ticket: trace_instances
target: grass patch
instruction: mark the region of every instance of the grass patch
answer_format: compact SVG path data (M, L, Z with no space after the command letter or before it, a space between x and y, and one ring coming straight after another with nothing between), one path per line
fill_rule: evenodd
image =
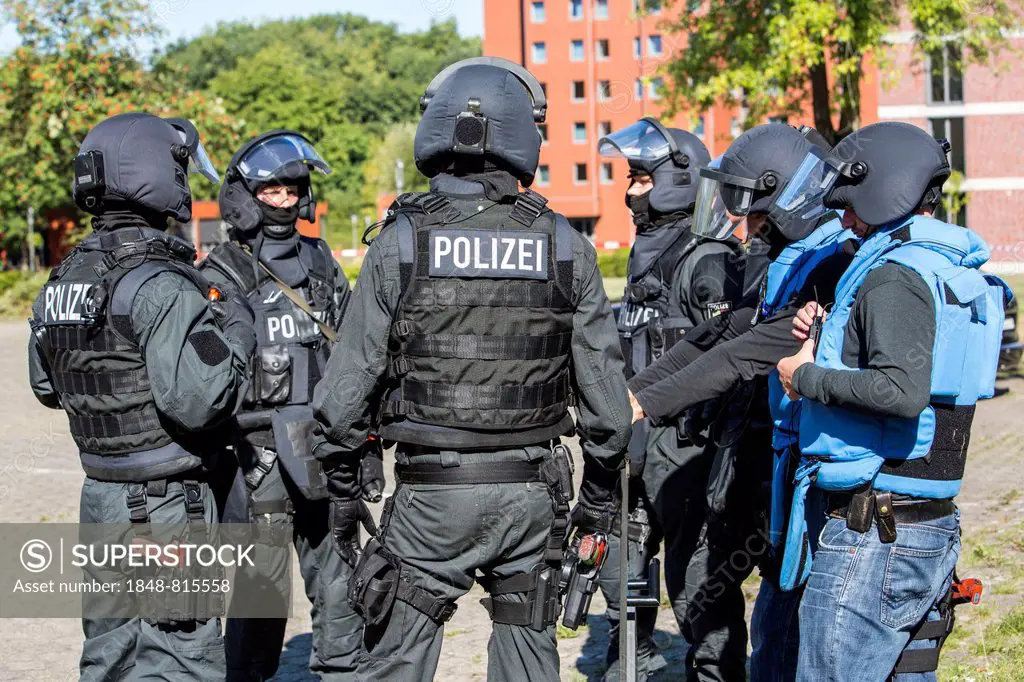
M580 628L576 630L569 629L560 624L557 625L556 632L556 639L561 640L568 640L575 639L581 636L583 629L587 627L585 623L580 625Z
M0 273L0 317L11 319L28 319L31 315L31 308L32 304L49 275L48 271L33 273L18 271L8 271Z

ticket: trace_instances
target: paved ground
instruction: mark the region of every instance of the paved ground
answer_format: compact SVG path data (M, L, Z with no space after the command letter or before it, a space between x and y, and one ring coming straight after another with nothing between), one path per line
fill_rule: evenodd
M82 475L64 413L40 407L28 389L24 353L28 325L21 323L0 322L0 374L0 442L7 444L0 453L0 522L25 521L76 521ZM1007 495L1019 487L1024 448L1018 435L1018 420L1024 406L1024 382L1014 380L1011 393L981 407L977 416L970 471L961 500L967 532L984 524L994 510L1006 511ZM34 620L0 620L0 681L75 680L81 641L80 623L75 619ZM482 607L475 602L484 594L476 587L460 604L458 612L446 628L446 637L437 680L483 680L486 676L486 646L490 624ZM598 594L591 609L590 625L573 638L559 639L564 680L598 679L608 632L601 615L605 605ZM290 682L313 679L305 670L310 643L308 606L297 583L294 613L301 614L290 622L279 680ZM659 617L660 638L670 661L677 662L681 659L681 641L669 610L663 607ZM1019 593L991 596L994 617L1020 601ZM683 679L679 673L669 670L659 680ZM1012 512L1019 518L1024 505L1017 497Z

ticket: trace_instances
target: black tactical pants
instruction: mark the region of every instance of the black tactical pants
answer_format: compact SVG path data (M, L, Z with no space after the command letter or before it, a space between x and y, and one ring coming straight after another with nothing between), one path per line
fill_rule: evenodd
M281 474L282 466L276 460L273 466L249 497L255 523L286 528L290 524L307 596L311 604L312 638L309 669L323 680L352 680L363 622L352 610L347 601L348 587L351 569L335 550L329 528L329 500L307 500L296 487ZM228 681L268 680L277 671L287 623L286 619L254 619L228 618L225 638L227 653ZM261 568L260 576L238 575L236 579L241 587L247 580L286 579L289 573L290 552L281 550L272 557L268 568ZM248 590L259 589L250 584Z
M173 624L154 622L139 618L82 618L85 640L80 664L81 680L85 682L107 682L115 680L218 680L224 678L225 656L220 619L180 621ZM80 524L129 524L128 484L97 481L86 477L83 486L80 505ZM182 483L168 482L164 496L148 495L146 503L151 524L186 524L188 520ZM216 522L215 505L207 483L201 485L205 524L212 530ZM100 581L106 581L100 568L86 575ZM106 580L119 578L121 571L115 570L113 576L106 576Z
M478 571L486 577L501 579L530 572L542 563L554 515L554 502L548 486L540 482L451 485L400 483L389 501L390 516L382 519L382 545L411 568L412 584L439 599L454 601L471 589ZM381 625L366 627L358 669L359 680L433 681L442 643L443 625L404 601L396 600ZM552 681L559 680L559 659L553 623L541 632L530 627L494 622L488 646L488 678L491 682ZM469 464L503 461L536 461L549 455L549 448L537 446L484 453L443 452L436 455L416 455L413 459L401 443L396 456L399 462ZM523 594L506 594L499 599L520 603L526 601ZM482 608L471 603L463 608Z
M732 457L732 479L725 494L725 503L719 512L708 511L706 524L686 572L685 588L687 608L685 633L692 644L689 675L704 682L744 682L746 678L747 623L745 617L745 599L741 586L757 567L765 564L768 542L766 518L771 456L770 435L763 431L750 430L740 435L725 435L726 444L739 437L736 442L722 446L729 451L715 454Z

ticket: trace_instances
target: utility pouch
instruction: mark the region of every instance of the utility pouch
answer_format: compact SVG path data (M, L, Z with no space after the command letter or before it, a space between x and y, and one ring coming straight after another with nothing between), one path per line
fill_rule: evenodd
M260 347L258 352L259 380L259 399L263 404L278 405L287 403L291 393L291 361L287 346L282 344Z
M277 457L277 453L273 449L265 448L253 448L254 457L250 467L244 474L244 478L247 488L251 491L256 490L260 485L268 473L270 472Z
M895 516L895 511L893 506L892 495L890 492L874 492L875 509L879 538L882 543L889 544L893 543L897 538L897 530Z
M554 447L552 460L555 467L555 478L564 504L567 504L575 499L575 492L573 482L574 464L570 450L565 445L559 444Z
M849 503L847 514L847 528L860 533L864 533L870 530L874 508L874 496L870 490L865 491L859 492L853 494Z
M369 626L377 626L387 618L392 608L398 592L401 570L401 563L398 557L387 550L375 539L371 538L368 542L356 565L349 583L349 603L353 610L361 616Z

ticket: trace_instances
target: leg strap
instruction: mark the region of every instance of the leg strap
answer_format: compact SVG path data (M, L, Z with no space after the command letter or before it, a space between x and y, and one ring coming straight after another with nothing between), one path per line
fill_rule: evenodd
M514 575L504 579L493 579L482 577L478 579L488 592L490 596L480 600L493 622L529 627L540 632L556 622L561 610L558 595L557 575L554 569L544 564L535 568L533 572ZM528 598L522 602L510 602L494 598L509 594L524 594Z
M941 651L945 641L953 630L955 622L955 616L952 601L952 586L938 605L941 616L938 620L927 620L918 625L912 634L911 640L937 640L936 645L932 647L909 649L904 650L897 661L890 679L894 679L897 674L930 672L937 670Z

